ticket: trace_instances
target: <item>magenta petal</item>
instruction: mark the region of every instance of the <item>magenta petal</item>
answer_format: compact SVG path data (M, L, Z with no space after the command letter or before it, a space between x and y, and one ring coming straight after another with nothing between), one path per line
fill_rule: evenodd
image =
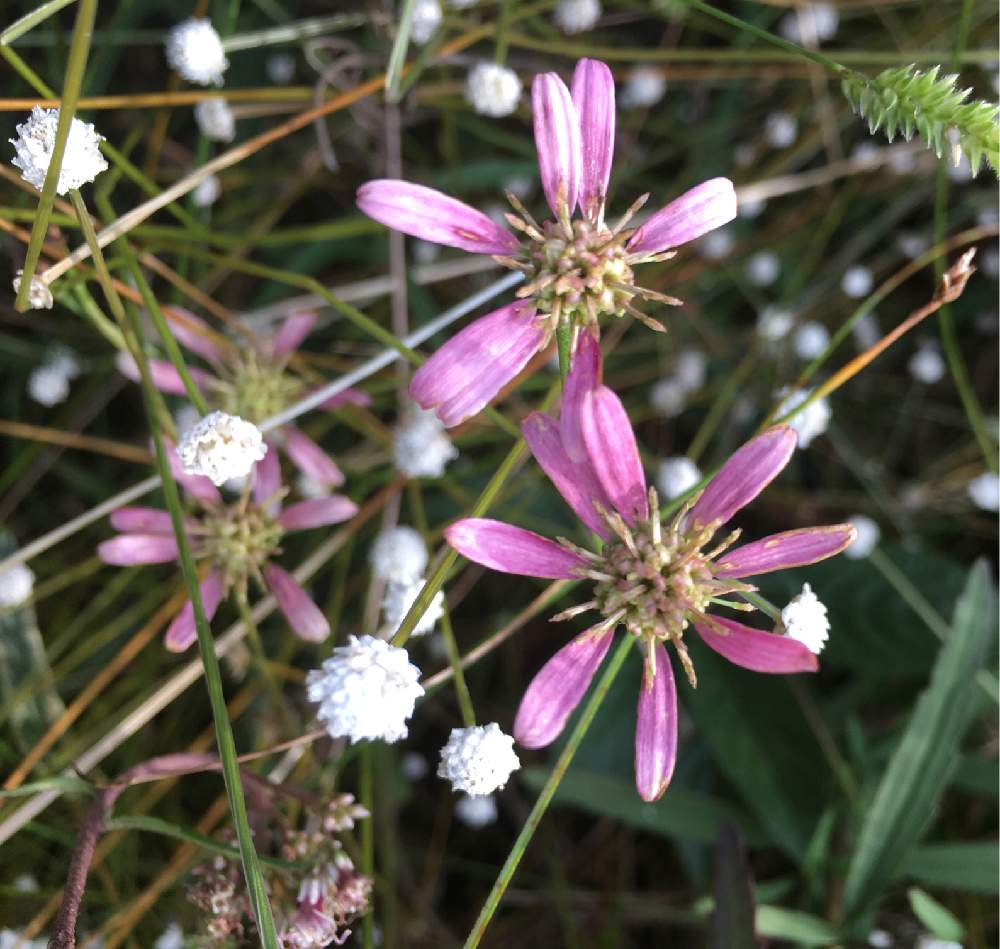
M562 445L570 459L575 462L582 462L588 459L581 426L581 412L585 393L595 389L602 383L602 360L598 338L586 330L581 334L566 379L560 412L560 424Z
M209 478L204 476L187 474L183 469L174 444L164 439L164 447L170 469L174 480L191 496L209 505L216 505L221 503L221 494Z
M491 519L469 518L458 521L445 529L444 535L449 544L462 555L477 563L505 573L551 579L577 579L581 567L586 568L587 562L581 557L565 549L553 541L524 529Z
M113 527L120 532L144 534L160 534L173 536L172 520L169 513L164 510L140 506L118 508L110 514L110 522Z
M616 117L614 80L608 67L603 62L584 58L577 63L572 80L572 98L579 116L582 148L582 166L580 204L585 215L591 220L596 220L605 202L613 159Z
M153 384L159 391L170 394L183 396L187 394L187 390L181 378L173 364L164 360L150 359L148 363ZM197 388L203 391L209 377L207 373L194 367L188 367L189 375ZM135 379L140 380L138 368L135 368Z
M372 400L370 395L362 390L351 388L347 388L319 404L319 408L326 410L331 410L339 408L345 405L353 405L361 407L366 407L372 405Z
M737 578L757 575L783 569L815 563L843 551L853 540L857 533L852 524L837 525L796 529L772 535L727 552L717 561L713 572L719 577Z
M332 459L311 439L296 428L288 425L284 431L284 448L290 459L304 474L325 486L338 486L344 483L344 475Z
M632 428L626 412L621 402L612 390L603 385L585 394L582 403L581 422L584 439L592 468L615 508L630 526L648 517L648 505L644 472Z
M734 664L755 672L768 673L784 673L815 672L818 668L818 658L803 643L784 635L756 630L728 618L713 615L701 621L694 621L695 629L708 646Z
M269 509L273 515L281 507L276 497L281 487L281 475L279 458L273 444L268 443L266 454L261 460L255 463L253 470L254 482L253 486L254 500L256 504L263 505L269 501L273 502Z
M285 530L298 530L314 528L342 522L354 516L358 510L358 506L347 497L340 495L333 495L329 497L307 500L291 505L282 511L277 520Z
M577 203L582 173L582 150L580 121L569 90L555 73L537 74L532 85L532 102L534 122L534 133L542 186L549 206L556 217L572 215Z
M295 311L286 318L273 337L271 345L272 353L276 358L295 352L312 330L317 320L317 314L312 311Z
M171 623L165 634L165 647L172 652L181 652L189 648L196 639L196 629L192 602L189 600ZM215 615L224 593L224 583L221 573L213 571L208 574L199 586L202 605L206 620L210 622Z
M330 631L329 623L320 610L291 574L274 564L269 564L263 569L266 581L293 630L301 639L312 642L321 642L326 639Z
M366 183L357 190L357 204L361 211L378 222L409 235L435 243L454 247L474 253L508 255L518 250L519 243L516 237L484 214L457 200L430 188L396 179L378 179Z
M560 438L559 422L544 413L532 413L522 422L521 429L530 450L538 463L563 497L584 524L603 538L608 539L607 527L596 511L594 501L598 502L608 511L611 507L611 502L586 459L578 464L570 459Z
M118 566L127 566L162 563L175 560L179 554L175 537L156 534L125 533L117 536L98 545L97 554L102 561L108 564Z
M223 361L218 346L212 341L210 325L183 307L174 306L165 311L165 317L177 341L187 349L214 365L218 365Z
M648 654L644 663L644 671L639 693L635 746L635 775L637 791L645 802L654 802L662 796L670 782L675 766L677 746L677 703L675 682L668 654L662 643L657 642L653 648L654 670L651 666Z
M515 719L513 734L519 744L528 749L543 748L556 739L562 731L568 719L585 694L613 639L613 629L597 634L588 629L554 654L537 673L525 691Z
M724 178L715 178L698 185L651 216L644 224L640 226L628 241L628 249L634 254L657 254L693 240L733 220L737 212L736 194L732 182Z

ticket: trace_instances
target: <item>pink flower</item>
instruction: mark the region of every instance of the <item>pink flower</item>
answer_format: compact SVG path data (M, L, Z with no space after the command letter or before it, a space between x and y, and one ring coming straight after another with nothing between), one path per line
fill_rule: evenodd
M501 263L526 275L517 295L522 299L480 318L451 339L416 372L409 387L412 397L426 409L434 408L445 425L453 426L478 413L521 371L535 353L547 346L558 325L572 327L574 343L584 326L597 333L599 317L632 315L658 331L664 328L632 305L635 297L676 305L681 301L635 285L633 266L671 257L674 249L730 221L737 214L733 183L721 177L704 182L662 208L635 230L626 225L648 196L641 197L617 224L609 227L604 220L606 194L612 166L616 117L614 81L606 64L584 58L575 67L571 91L555 73L536 75L532 89L535 139L542 187L554 219L539 225L513 195L507 194L517 213L506 216L518 236L467 205L427 187L398 180L373 180L361 186L356 197L359 209L382 224L424 240L494 257Z
M279 551L284 533L341 523L357 513L357 506L345 496L335 495L296 503L282 509L281 500L285 492L280 482L278 457L271 451L254 468L253 493L227 505L209 478L184 474L172 446L166 446L175 479L193 501L194 510L185 520L185 532L196 561L207 569L199 586L206 617L210 622L223 598L233 589L245 596L251 576L261 587L270 590L295 633L304 640L320 643L329 635L329 623L293 576L270 561ZM166 511L145 507L124 507L112 513L110 520L119 535L98 545L98 555L105 563L120 566L170 562L179 556L170 516ZM170 651L181 652L190 647L196 637L192 603L188 600L166 630L165 643Z
M693 687L697 680L682 637L690 624L709 646L734 663L760 673L815 672L818 659L805 645L789 637L752 628L728 617L708 613L714 603L750 610L749 603L723 599L736 592L754 590L743 578L820 561L845 549L855 537L854 527L844 524L787 531L730 550L740 531L711 544L718 530L780 474L793 453L797 436L787 425L772 428L738 448L704 490L686 504L672 520L662 525L656 491L647 487L632 428L619 398L602 383L599 344L585 332L567 382L561 420L536 412L523 421L522 430L536 460L583 523L605 541L597 553L562 540L556 542L511 525L488 519L462 519L444 531L449 544L469 559L502 572L553 579L586 579L593 582L593 598L554 617L562 620L594 609L602 618L553 655L528 686L515 720L514 735L525 748L543 748L559 735L605 657L616 628L622 624L644 654L635 743L636 784L642 799L652 802L664 793L673 772L677 740L676 690L666 644L672 643Z

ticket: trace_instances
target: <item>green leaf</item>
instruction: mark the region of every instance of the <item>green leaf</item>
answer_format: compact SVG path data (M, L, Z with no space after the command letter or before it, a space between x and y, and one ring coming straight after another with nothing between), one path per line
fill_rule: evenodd
M924 891L916 887L911 887L907 893L911 909L926 929L934 936L942 940L957 941L963 939L965 935L965 928L957 918L945 907Z
M957 842L929 844L915 849L905 860L901 875L930 886L967 892L991 895L1000 892L1000 847L994 842Z
M713 949L756 949L754 914L753 880L747 863L744 849L738 832L731 824L725 824L721 829L715 849L715 879L714 883L715 905L712 917L711 942Z
M8 790L0 790L0 799L13 798L25 796L33 796L38 793L49 790L58 790L64 793L79 793L92 795L95 789L93 785L83 779L73 777L68 776L57 776L21 785L16 788Z
M861 827L845 883L845 912L849 918L878 897L884 884L891 879L928 826L938 798L950 778L961 739L968 725L975 692L969 685L990 639L995 633L995 596L986 562L980 561L970 572L964 591L957 604L949 638L939 652L930 680L889 763Z
M806 946L825 946L840 942L841 938L836 929L823 919L802 911L791 910L775 906L762 905L757 908L756 919L756 927L758 935L775 939L780 939Z

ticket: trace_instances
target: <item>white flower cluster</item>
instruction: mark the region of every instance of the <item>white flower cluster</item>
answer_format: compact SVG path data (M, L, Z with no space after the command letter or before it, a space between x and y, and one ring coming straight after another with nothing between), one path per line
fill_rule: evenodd
M796 330L793 341L795 353L800 359L810 360L820 355L826 348L830 340L830 334L826 327L822 324L814 321L810 321L803 324Z
M665 95L667 84L662 71L654 66L640 66L631 72L627 79L620 99L622 107L626 109L645 108L657 104Z
M844 550L844 556L850 559L863 559L869 556L881 539L881 531L878 524L871 518L865 515L857 514L848 519L855 528L856 532L855 540Z
M599 0L560 0L554 11L553 18L555 24L564 34L573 35L590 30L596 23L602 14L602 10Z
M33 369L29 375L27 385L28 393L33 400L46 407L51 407L64 401L69 393L71 381L79 375L79 365L73 354L67 350L57 350L45 362Z
M944 377L946 370L944 359L938 346L932 342L925 341L912 356L908 362L908 369L911 375L917 382L927 385L934 385Z
M994 472L987 471L973 479L968 485L967 490L968 495L975 505L986 511L993 512L1000 510L1000 480Z
M214 174L210 174L201 181L195 188L192 193L192 200L195 206L200 208L209 207L215 203L221 193L221 183L218 177Z
M812 590L809 583L805 583L800 594L792 599L781 612L781 620L787 635L805 645L812 652L819 655L829 638L830 625L827 616L827 609Z
M18 931L4 928L0 932L0 949L47 949L49 943L47 938L35 939L29 939L25 937Z
M433 412L425 410L414 404L407 409L394 432L393 448L395 464L400 471L409 477L441 477L448 463L459 455L448 436L445 427Z
M769 286L777 280L781 271L781 264L779 256L771 251L759 251L749 258L745 267L745 272L748 280L755 286Z
M798 124L795 118L787 112L776 112L768 115L765 121L764 136L767 142L775 148L786 148L793 144L798 134Z
M224 51L221 38L208 19L201 19L192 17L172 29L167 35L165 51L168 64L185 80L196 84L222 86L223 75L229 64Z
M764 306L758 315L756 330L758 336L764 344L773 347L783 342L791 331L794 323L794 316L788 311L776 306Z
M7 608L17 606L29 599L32 595L34 576L31 570L24 563L17 563L0 572L0 607Z
M788 424L795 430L798 436L798 447L805 448L818 436L826 431L831 415L828 399L821 397L793 416ZM806 390L786 387L778 392L778 398L782 400L776 414L781 417L795 409L810 397L813 389Z
M204 137L212 141L231 143L235 136L235 118L231 108L225 98L214 96L203 100L196 105L194 111L196 122L200 131Z
M707 370L707 361L703 353L695 349L686 349L679 354L675 362L672 375L658 381L650 390L650 404L667 417L674 417L682 411L690 393L704 386Z
M696 485L701 480L702 474L697 465L689 458L685 456L676 456L665 459L660 463L656 478L657 487L660 493L661 499L672 500L680 496Z
M438 776L451 782L453 789L474 796L488 795L504 787L512 772L520 768L520 762L513 749L514 737L505 734L495 722L488 725L452 729L447 744L441 749Z
M792 42L808 45L813 42L823 42L834 37L839 27L839 12L834 4L819 2L804 6L785 15L778 26L782 36Z
M379 533L370 551L370 561L374 574L379 579L404 583L418 580L423 574L428 562L428 553L422 535L412 527L401 525Z
M867 296L872 290L874 283L874 277L870 268L860 265L856 265L847 269L842 277L841 288L846 295L854 300Z
M382 603L383 618L389 630L394 633L398 630L404 618L417 598L424 585L422 579L404 581L391 581L387 584ZM431 633L444 613L445 603L443 591L439 590L412 630L411 635L418 637Z
M413 10L411 25L410 39L417 45L425 45L431 38L439 27L443 17L441 6L438 0L416 0Z
M17 138L9 140L14 146L16 154L11 163L20 169L22 178L37 189L42 190L53 152L60 109L45 109L35 106L26 122L16 126ZM83 184L91 182L109 166L100 152L100 142L104 140L96 131L94 126L73 117L59 171L56 192L64 196L71 190L79 189Z
M335 648L331 657L325 661L321 669L311 671L307 677L307 693L310 701L319 704L318 717L333 738L347 738L352 742L368 739L395 742L406 737L408 731L406 723L413 713L416 700L425 693L419 682L420 670L410 662L407 651L369 635L351 636L347 645Z
M731 253L735 242L731 232L727 227L722 227L711 232L700 239L697 243L698 249L702 256L710 260L718 260L723 259Z
M466 87L466 99L473 107L476 113L493 117L503 117L511 114L516 110L522 90L522 83L516 72L507 66L490 62L479 62L469 71Z
M220 411L215 411L204 417L191 429L182 434L176 450L186 474L207 476L215 485L220 486L230 479L242 477L248 474L256 462L264 458L268 449L258 428L252 423Z
M32 277L27 298L30 309L51 309L54 304L54 298L48 286L38 275ZM12 284L15 295L19 292L23 277L23 269L18 269Z
M495 797L491 795L464 795L456 802L454 810L456 817L464 824L474 829L478 829L496 822L498 815Z

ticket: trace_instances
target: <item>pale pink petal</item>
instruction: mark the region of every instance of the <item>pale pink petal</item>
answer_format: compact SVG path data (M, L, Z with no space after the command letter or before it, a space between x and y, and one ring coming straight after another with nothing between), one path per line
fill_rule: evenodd
M173 443L165 439L164 448L173 478L189 495L209 505L219 505L222 500L221 494L209 478L204 476L187 474L183 469L175 447Z
M596 511L594 501L598 502L607 510L611 510L611 502L592 469L588 460L579 463L571 461L560 438L559 422L544 413L532 413L522 422L521 429L530 450L537 461L563 497L584 524L603 538L608 539L607 527Z
M118 531L142 534L161 534L173 536L173 529L170 514L163 510L140 506L119 508L110 514L110 524Z
M330 631L329 623L320 610L291 574L274 564L269 564L263 569L266 581L293 630L301 639L312 642L321 642L326 639Z
M695 629L708 646L734 664L756 672L767 673L782 673L815 672L818 668L818 658L804 644L788 636L756 630L734 620L715 615L694 623Z
M212 331L209 324L183 307L175 306L164 310L164 314L174 336L179 343L192 352L200 356L213 365L219 365L223 360L218 347L212 339Z
M352 388L347 388L319 404L318 407L327 410L331 410L339 408L345 405L353 405L361 407L368 407L373 403L370 395L364 391Z
M268 509L275 515L280 508L280 502L275 498L281 487L281 479L280 462L274 444L268 442L266 454L260 461L256 462L253 468L253 490L254 500L257 505L263 505L269 501L273 502Z
M165 647L172 652L182 652L189 648L196 640L196 630L193 606L189 600L171 623L165 634ZM214 571L208 574L199 586L201 601L206 621L210 623L214 616L222 599L225 589L221 573Z
M629 526L648 517L648 505L645 478L634 434L626 412L620 400L611 389L603 385L585 394L582 403L581 422L584 439L592 468L615 508Z
M457 200L430 188L396 179L378 179L366 183L357 190L357 204L361 211L378 222L409 235L435 243L454 247L474 253L507 255L517 252L519 243L516 237L484 214Z
M462 555L475 562L501 572L551 579L576 579L581 568L586 568L587 562L580 556L565 549L553 541L521 528L491 519L469 518L458 521L445 529L444 535L449 544Z
M174 395L186 395L187 391L181 378L173 364L165 360L149 359L148 364L153 385L160 391ZM132 355L121 353L116 361L118 369L128 378L136 382L141 382L141 373ZM191 378L197 388L203 390L209 378L208 374L194 367L187 367Z
M635 776L637 790L644 801L653 802L662 796L670 782L675 766L677 746L677 703L675 682L669 657L662 643L657 642L653 648L654 670L646 655L642 681L640 685L635 740Z
M724 178L715 178L698 185L654 214L638 228L628 241L628 250L634 254L657 254L691 241L733 220L737 212L736 194L732 182Z
M271 345L272 353L276 358L295 352L312 330L317 320L317 314L312 311L294 311L286 318L273 337Z
M340 495L333 495L329 497L307 500L291 505L282 511L278 519L281 526L288 531L314 528L342 522L354 516L358 510L358 506L347 497Z
M613 629L597 634L589 630L578 636L552 656L535 676L525 691L514 722L513 735L524 748L534 749L546 747L559 736L570 716L585 694L613 639Z
M537 74L532 85L532 100L535 142L538 158L541 182L549 206L556 217L560 218L561 208L571 216L577 204L582 172L582 149L579 117L569 91L561 79L554 73Z
M580 204L582 210L589 219L596 220L606 198L613 158L616 120L614 80L608 67L603 62L585 58L578 61L572 80L572 98L579 117L582 146L582 166Z
M688 523L699 529L713 522L725 523L738 511L753 500L785 467L793 454L796 443L796 433L787 425L780 425L770 429L741 446L726 462L705 489L688 515Z
M585 330L580 336L565 383L560 412L560 423L562 444L569 458L575 462L582 462L588 459L585 443L583 437L580 417L585 393L595 389L602 384L602 361L599 342L595 335Z
M828 526L804 528L775 534L726 552L716 563L714 572L717 577L737 578L757 575L783 569L811 564L835 555L850 545L857 533L852 524L839 524Z
M97 553L102 561L110 565L123 566L163 563L175 560L179 554L175 537L160 534L125 533L98 544Z
M284 449L294 464L305 474L321 484L328 486L338 486L344 483L344 476L340 469L321 447L298 429L288 425L284 431Z

